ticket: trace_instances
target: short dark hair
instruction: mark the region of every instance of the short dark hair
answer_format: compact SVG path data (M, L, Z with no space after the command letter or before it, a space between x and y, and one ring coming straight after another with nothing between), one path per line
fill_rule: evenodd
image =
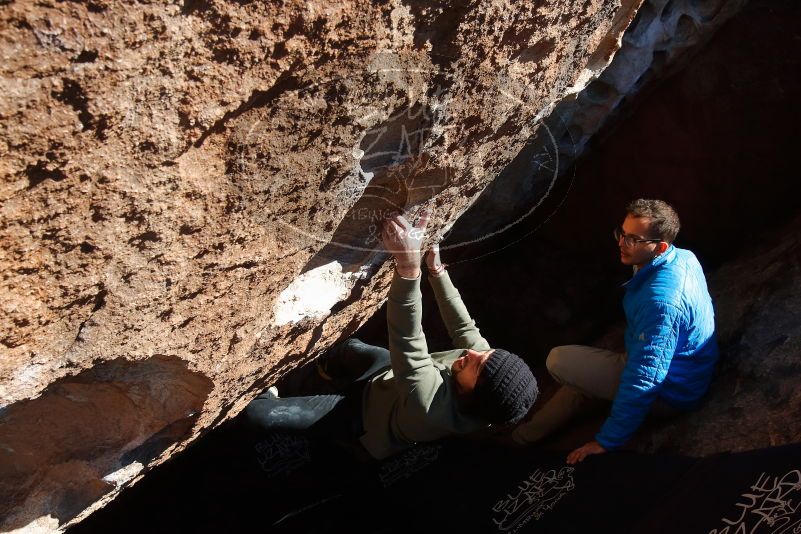
M638 199L629 203L626 208L629 215L636 218L648 218L650 223L650 229L654 237L666 242L672 244L676 237L680 229L680 223L679 218L675 210L667 203L661 200L643 199Z

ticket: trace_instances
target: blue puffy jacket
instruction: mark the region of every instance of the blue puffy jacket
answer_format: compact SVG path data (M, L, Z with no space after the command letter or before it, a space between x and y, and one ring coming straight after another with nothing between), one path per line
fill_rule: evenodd
M692 252L670 246L667 251L642 268L625 284L626 292L623 302L627 323L625 338L627 360L610 415L595 438L604 448L611 449L624 445L642 422L656 398L679 410L688 410L694 408L708 389L718 356L713 309L702 268Z

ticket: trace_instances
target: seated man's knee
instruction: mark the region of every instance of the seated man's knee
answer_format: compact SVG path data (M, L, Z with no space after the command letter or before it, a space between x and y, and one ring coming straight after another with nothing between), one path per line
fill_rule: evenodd
M561 347L558 346L551 349L546 359L546 367L550 374L553 375L557 372L561 365L561 355L562 357Z
M569 375L574 362L570 355L569 346L558 346L556 347L552 348L546 360L546 367L548 371L554 379L561 383L566 375Z

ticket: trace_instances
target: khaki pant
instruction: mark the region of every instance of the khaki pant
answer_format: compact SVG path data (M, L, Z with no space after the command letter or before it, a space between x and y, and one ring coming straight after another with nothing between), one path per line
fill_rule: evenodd
M518 443L532 443L549 435L567 421L579 413L590 399L599 399L611 401L615 398L622 373L627 361L625 353L618 353L594 347L579 345L566 345L553 348L546 359L546 366L550 374L561 386L550 400L535 414L531 420L515 429L513 437ZM651 407L650 414L658 416L669 416L677 412L659 400Z

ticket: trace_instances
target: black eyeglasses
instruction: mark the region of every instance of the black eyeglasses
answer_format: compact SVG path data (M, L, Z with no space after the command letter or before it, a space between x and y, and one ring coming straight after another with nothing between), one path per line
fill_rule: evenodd
M613 230L613 234L615 241L619 243L622 237L624 244L628 247L633 247L639 243L657 243L663 241L660 239L645 239L630 235L628 235L623 231L621 227L618 227Z

